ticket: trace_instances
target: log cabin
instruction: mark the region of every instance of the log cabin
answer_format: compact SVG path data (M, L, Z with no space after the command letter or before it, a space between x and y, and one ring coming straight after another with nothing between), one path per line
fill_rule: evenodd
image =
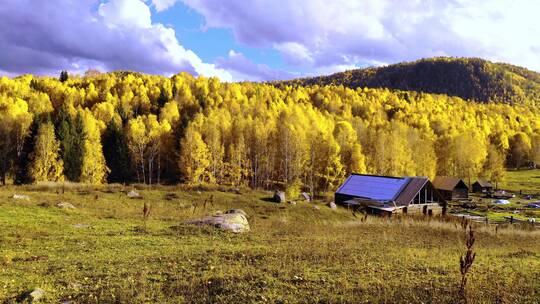
M446 202L442 196L435 188L428 178L424 177L396 177L360 174L351 174L335 193L335 203L349 207L363 209L370 213L376 214L389 215L398 213L411 214L415 213L420 214L431 215L444 214L446 211Z

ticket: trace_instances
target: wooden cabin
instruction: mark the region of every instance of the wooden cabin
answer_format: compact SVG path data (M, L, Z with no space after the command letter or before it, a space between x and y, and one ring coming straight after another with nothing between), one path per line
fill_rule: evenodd
M483 194L491 193L493 190L493 185L489 182L482 180L477 180L476 182L472 184L472 186L473 192L478 193L485 193Z
M468 195L469 189L465 182L459 178L447 177L443 177L437 176L433 181L434 187L438 190L445 200L451 200L468 199Z
M444 214L446 210L446 203L441 194L437 191L428 178L422 177L395 177L357 174L353 174L341 185L335 194L335 203L354 208L361 208L371 213L377 214L388 215L399 213L435 215L440 214Z

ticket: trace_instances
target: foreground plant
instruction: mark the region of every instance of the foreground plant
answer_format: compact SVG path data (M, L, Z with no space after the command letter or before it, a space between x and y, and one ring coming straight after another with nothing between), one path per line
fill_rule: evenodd
M149 219L150 213L150 205L145 202L144 201L143 212L144 230L147 231L147 220Z
M474 261L476 254L473 250L473 247L475 242L474 231L469 223L462 225L466 233L466 247L467 249L464 255L460 257L460 265L461 281L459 293L462 303L467 303L466 289L467 279L467 275ZM467 225L469 229L467 233Z

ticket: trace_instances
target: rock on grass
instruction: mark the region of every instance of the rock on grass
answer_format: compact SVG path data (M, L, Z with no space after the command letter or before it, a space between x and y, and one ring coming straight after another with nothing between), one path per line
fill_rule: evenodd
M28 291L24 293L18 298L18 302L27 303L32 303L37 302L45 296L45 292L43 289L39 288L35 288L34 290Z
M278 203L282 203L286 202L286 197L285 192L281 191L275 191L273 197L273 201Z
M28 201L30 199L28 195L14 194L12 197L12 199L19 200L24 200Z
M134 190L132 190L128 192L127 195L129 198L136 199L141 198L141 195L137 192Z
M223 214L218 214L197 219L188 220L186 223L189 224L201 226L206 225L213 226L219 229L236 233L241 233L245 232L250 231L250 228L246 213L240 209L232 209L227 211Z
M76 207L70 203L65 202L61 202L57 204L57 207L61 209L76 209Z

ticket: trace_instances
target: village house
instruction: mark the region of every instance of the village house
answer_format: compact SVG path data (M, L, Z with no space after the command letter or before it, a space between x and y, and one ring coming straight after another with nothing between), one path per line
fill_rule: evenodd
M395 177L357 174L353 174L341 185L335 194L335 203L354 208L361 208L371 213L387 215L398 213L419 214L431 215L444 214L446 210L446 202L426 177Z
M458 178L437 176L433 181L434 187L440 192L444 199L448 201L451 200L468 199L468 195L469 189L465 182Z
M493 185L489 182L482 180L479 179L474 183L472 185L473 192L478 193L482 193L486 194L487 193L491 193L493 190Z

